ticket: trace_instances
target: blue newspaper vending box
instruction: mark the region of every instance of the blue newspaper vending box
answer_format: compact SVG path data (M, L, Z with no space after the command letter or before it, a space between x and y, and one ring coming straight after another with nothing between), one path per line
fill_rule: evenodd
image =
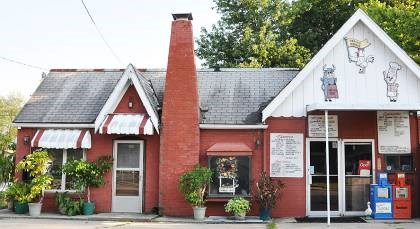
M370 184L370 196L372 213L372 217L376 219L393 219L393 205L392 207L393 201L392 186L388 182L388 178L386 173L379 173L378 184Z

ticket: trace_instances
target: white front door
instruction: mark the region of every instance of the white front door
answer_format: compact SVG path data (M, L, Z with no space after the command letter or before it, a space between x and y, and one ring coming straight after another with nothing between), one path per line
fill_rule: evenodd
M114 148L113 153L114 157L113 176L112 205L112 212L129 212L142 213L143 183L143 141L133 140L118 140L114 142Z

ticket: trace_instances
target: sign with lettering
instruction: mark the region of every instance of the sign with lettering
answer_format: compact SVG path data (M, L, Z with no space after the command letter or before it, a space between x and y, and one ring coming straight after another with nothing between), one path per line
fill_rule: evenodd
M303 134L297 133L270 133L270 177L303 177L303 170L304 172L303 163L304 160L303 155Z
M387 202L379 202L381 203L376 203L376 213L392 213L391 207L391 203Z
M325 137L325 116L323 115L308 115L308 133L309 137ZM329 115L328 118L328 123L329 129L328 127L329 133L329 137L338 137L338 119L337 115Z
M378 141L379 153L384 154L406 154L411 153L410 137L409 115L408 111L378 111L377 114Z

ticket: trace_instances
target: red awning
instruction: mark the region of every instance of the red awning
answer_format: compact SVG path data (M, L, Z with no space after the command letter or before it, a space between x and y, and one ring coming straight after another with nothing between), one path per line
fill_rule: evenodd
M146 135L153 135L153 126L150 119L148 115L144 114L109 114L103 122L99 130L99 134L133 134L137 135L141 134Z
M31 147L53 148L62 149L74 148L72 149L81 148L87 148L87 149L91 148L91 136L89 130L85 129L79 130L81 129L38 129L33 139L32 138Z
M237 142L227 142L225 143L217 143L213 145L208 149L206 150L206 154L209 156L219 156L223 155L236 156L251 156L253 150L247 145L243 143Z

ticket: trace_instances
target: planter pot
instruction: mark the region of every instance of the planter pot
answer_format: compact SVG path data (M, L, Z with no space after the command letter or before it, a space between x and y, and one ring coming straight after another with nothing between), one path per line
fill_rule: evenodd
M265 221L270 219L270 209L266 208L261 208L260 211L259 216L261 220Z
M9 200L7 203L8 210L9 210L13 211L14 209L14 201L13 200Z
M95 209L95 203L93 202L85 202L83 205L83 214L86 215L92 215L94 213Z
M42 203L30 203L28 204L29 208L29 215L32 216L40 216L41 213Z
M241 213L243 214L235 214L234 219L237 220L245 220L245 217L246 213Z
M28 212L29 211L28 204L29 203L23 202L15 202L15 204L14 205L16 214L24 214Z
M194 219L197 220L204 220L205 216L206 207L193 207Z

